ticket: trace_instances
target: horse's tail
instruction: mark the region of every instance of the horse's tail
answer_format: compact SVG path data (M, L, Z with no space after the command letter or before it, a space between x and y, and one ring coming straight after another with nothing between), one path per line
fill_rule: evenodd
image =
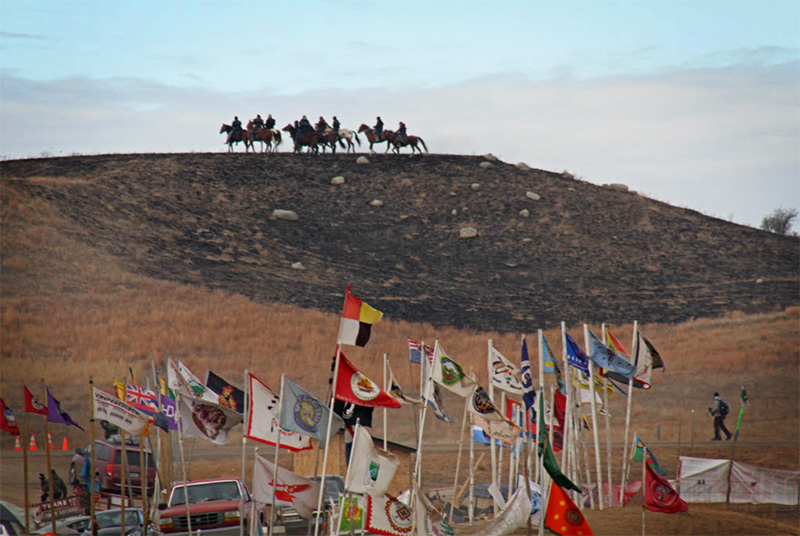
M353 131L354 136L356 141L359 146L361 146L361 141L358 135L358 133L357 131Z
M426 153L428 153L429 152L426 145L424 141L421 137L418 137L419 142L421 143L424 148Z
M282 137L279 130L275 129L271 132L273 132L273 136L277 141L274 142L274 147L277 148L282 142Z

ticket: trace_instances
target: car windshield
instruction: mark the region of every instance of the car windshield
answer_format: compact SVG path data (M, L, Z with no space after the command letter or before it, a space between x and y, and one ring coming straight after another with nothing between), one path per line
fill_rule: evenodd
M115 527L121 526L122 516L122 510L109 510L96 513L96 519L100 528ZM125 519L126 525L132 526L137 524L141 524L140 513L138 510L125 510Z
M126 462L129 467L140 467L140 452L132 450L127 451L127 458ZM150 453L145 453L147 467L151 468L155 468L155 463L153 458ZM115 453L114 464L121 464L121 451L117 450Z
M189 503L196 503L217 500L237 500L241 498L238 483L234 481L223 481L195 484L191 484L185 487L181 486L176 487L173 492L171 497L170 506L185 504L184 493L185 488L188 488Z

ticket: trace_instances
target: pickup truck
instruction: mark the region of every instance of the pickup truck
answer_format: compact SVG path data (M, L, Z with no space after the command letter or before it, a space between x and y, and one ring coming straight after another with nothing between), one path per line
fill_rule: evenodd
M160 515L160 529L162 534L179 535L187 535L201 531L203 535L240 535L240 525L244 526L241 534L250 534L263 535L261 524L256 521L254 529L250 530L250 519L252 507L252 497L243 482L237 479L217 479L201 480L178 484L173 487L168 502L159 505Z

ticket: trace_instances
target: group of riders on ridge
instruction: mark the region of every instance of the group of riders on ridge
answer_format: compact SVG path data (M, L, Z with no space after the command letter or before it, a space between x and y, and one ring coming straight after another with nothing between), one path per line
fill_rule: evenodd
M404 122L400 121L397 131L386 130L379 115L373 129L362 123L357 132L343 128L335 115L330 126L322 115L313 127L305 114L301 119L287 125L281 130L289 132L294 142L294 152L301 152L303 146L316 153L322 147L323 153L328 146L334 153L337 143L348 151L352 148L354 153L353 137L360 146L359 133L365 133L370 145L370 152L374 144L387 142L386 153L390 148L399 153L399 147L411 146L412 153L419 149L419 143L428 151L423 140L417 136L408 136ZM275 129L275 120L270 113L265 121L259 113L255 118L249 121L245 130L237 115L230 125L223 124L220 133L227 132L226 144L232 152L234 143L244 142L247 150L257 141L267 144L267 151L275 151L281 142L281 132Z

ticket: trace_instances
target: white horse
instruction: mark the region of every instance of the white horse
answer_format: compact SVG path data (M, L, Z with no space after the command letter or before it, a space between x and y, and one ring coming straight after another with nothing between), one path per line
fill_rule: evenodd
M355 146L353 142L354 137L359 146L362 144L358 136L357 132L350 130L351 129L339 128L339 134L340 138L346 141L347 145L346 149L346 153L350 153L351 148L353 153L355 153Z

